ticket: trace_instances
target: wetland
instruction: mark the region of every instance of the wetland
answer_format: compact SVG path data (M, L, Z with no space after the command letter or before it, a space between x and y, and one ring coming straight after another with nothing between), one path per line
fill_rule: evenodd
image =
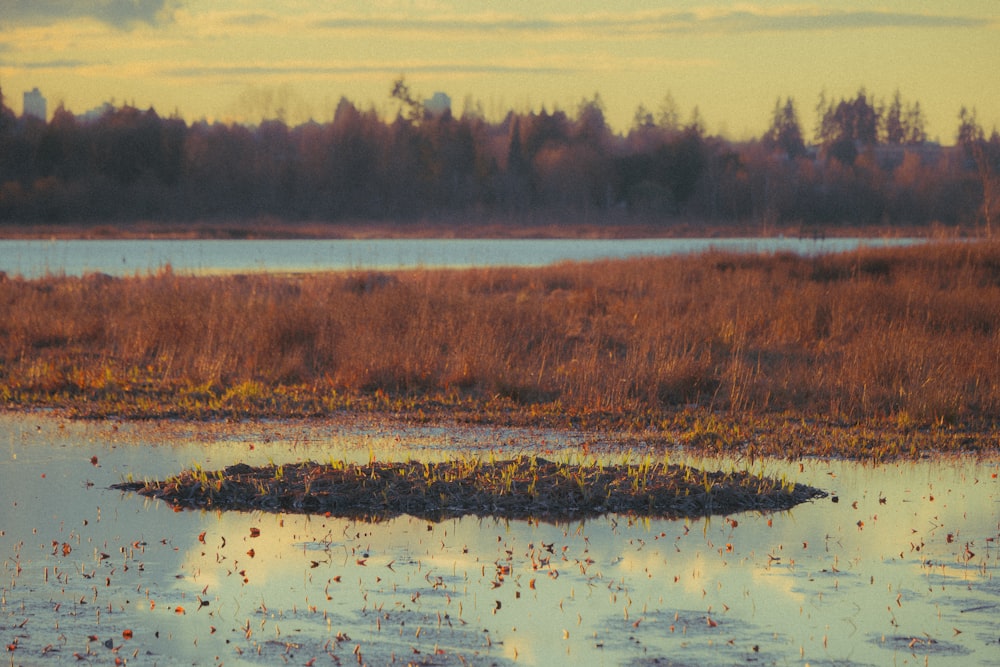
M3 449L0 624L11 664L211 664L552 664L572 659L581 664L878 664L988 665L1000 658L1000 639L994 621L1000 602L997 460L952 456L871 464L834 459L758 460L748 469L813 485L831 494L780 512L755 511L673 520L612 513L584 519L545 520L466 516L432 520L403 515L376 522L318 514L176 508L169 503L109 488L129 476L167 477L195 464L213 468L329 459L365 464L375 450L388 461L448 461L460 456L536 454L563 461L586 447L607 460L620 460L634 445L594 432L469 426L444 429L383 420L299 420L223 423L81 421L38 415L0 416ZM674 451L671 458L706 469L727 469L734 461Z
M814 256L709 252L691 256L571 262L551 266L195 276L166 267L145 275L5 276L0 280L1 521L0 630L11 664L554 664L995 664L1000 657L998 568L1000 440L1000 246L986 241L868 249ZM646 487L639 505L609 502L617 486ZM682 507L654 506L658 483L685 500ZM332 491L336 473L352 475L354 496ZM786 504L769 502L765 490L805 492ZM376 495L369 483L389 474L396 477ZM715 503L727 494L757 503ZM604 499L585 509L586 494Z

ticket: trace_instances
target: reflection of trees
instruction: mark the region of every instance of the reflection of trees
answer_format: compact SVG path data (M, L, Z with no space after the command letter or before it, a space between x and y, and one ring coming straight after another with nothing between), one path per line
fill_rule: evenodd
M897 91L887 106L861 88L853 98L832 101L821 95L815 147L807 147L793 99L777 100L770 127L760 140L738 144L707 134L696 108L685 126L669 93L654 112L641 105L627 134L615 134L606 122L601 96L582 100L573 114L558 109L509 114L499 122L487 122L470 102L461 116L429 113L401 78L391 91L400 108L390 120L341 98L330 121L291 127L278 118L254 126L186 121L131 107L110 108L98 119L82 120L60 106L49 122L17 117L6 107L0 108L0 221L177 220L267 217L278 219L408 219L470 214L535 219L565 215L630 216L645 220L714 220L758 223L980 223L990 232L998 220L1000 138L986 139L973 111L961 110L955 151L927 143L919 102L906 102Z

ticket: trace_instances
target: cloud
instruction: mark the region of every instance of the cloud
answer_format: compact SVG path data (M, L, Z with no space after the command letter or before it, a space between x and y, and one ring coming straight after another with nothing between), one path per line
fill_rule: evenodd
M341 16L317 21L316 26L320 28L348 31L359 30L373 30L390 32L546 32L562 27L563 22L549 18L530 19L511 17L499 17L491 15L469 16L414 17L408 16L384 17L364 15L366 16Z
M811 13L800 12L771 14L743 10L707 17L699 21L699 26L734 32L791 31L846 30L895 28L923 28L927 29L984 27L990 24L989 20L962 16L935 15L894 12L858 11L851 12L834 10Z
M382 16L347 14L319 19L314 24L317 28L334 31L357 32L476 35L484 33L514 33L526 36L535 35L546 37L575 36L583 33L592 38L630 36L651 36L682 33L727 33L910 28L932 29L987 27L993 21L969 16L873 11L804 10L767 11L756 9L689 11L657 10L626 13L605 12L576 15L550 15L531 18L496 13Z
M583 32L601 34L645 25L645 20L638 15L605 13L575 16L552 15L529 18L491 13L467 15L440 14L436 16L430 15L398 15L388 16L366 15L343 15L318 19L314 25L320 29L342 32L363 32L430 34L450 33L455 34L509 34L549 36L562 33L573 34ZM684 13L675 16L691 19L693 15Z
M174 11L180 5L180 0L3 0L1 5L0 25L31 25L56 23L62 21L86 18L91 18L122 30L130 29L139 24L158 25L172 20Z
M231 15L223 20L224 24L232 26L254 26L267 24L276 21L275 16L260 12L253 12Z
M222 77L271 76L343 76L373 74L396 76L403 72L408 74L427 73L441 73L471 75L506 74L565 74L576 72L577 68L558 66L535 66L447 63L386 63L388 64L330 65L289 64L245 65L197 65L173 67L163 70L161 74L182 78Z
M30 70L78 69L88 67L93 64L82 60L70 59L63 59L61 60L38 61L32 62L23 62L18 64L18 67Z

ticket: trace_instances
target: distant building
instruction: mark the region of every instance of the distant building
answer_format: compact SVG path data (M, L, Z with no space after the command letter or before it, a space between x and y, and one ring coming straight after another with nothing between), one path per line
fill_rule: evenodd
M30 116L37 118L43 121L47 120L47 103L37 87L31 91L23 93L23 117Z
M110 102L105 102L101 105L93 108L81 114L76 115L77 120L83 122L92 122L98 120L106 114L114 111L114 107Z
M451 109L451 100L449 96L442 92L435 92L431 98L424 103L424 110L433 116L440 116Z

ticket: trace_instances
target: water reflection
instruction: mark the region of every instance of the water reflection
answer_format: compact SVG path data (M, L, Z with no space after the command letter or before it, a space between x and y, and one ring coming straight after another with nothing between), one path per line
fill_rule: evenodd
M0 622L4 641L21 661L77 662L72 654L109 660L149 653L158 664L242 664L339 662L432 661L436 664L549 664L574 660L584 664L623 664L660 659L668 664L802 663L997 664L1000 644L993 620L1000 604L996 463L956 460L869 467L819 460L793 464L764 462L765 471L826 489L838 497L773 515L745 514L694 521L638 521L616 515L567 525L469 518L433 523L406 517L375 525L320 516L173 511L162 503L107 490L124 475L163 477L195 462L210 470L243 460L249 463L349 457L444 457L466 444L480 453L566 445L556 434L486 430L450 432L362 423L350 428L289 423L261 424L239 434L212 424L79 424L7 415L0 418L3 521L0 549L4 571Z

